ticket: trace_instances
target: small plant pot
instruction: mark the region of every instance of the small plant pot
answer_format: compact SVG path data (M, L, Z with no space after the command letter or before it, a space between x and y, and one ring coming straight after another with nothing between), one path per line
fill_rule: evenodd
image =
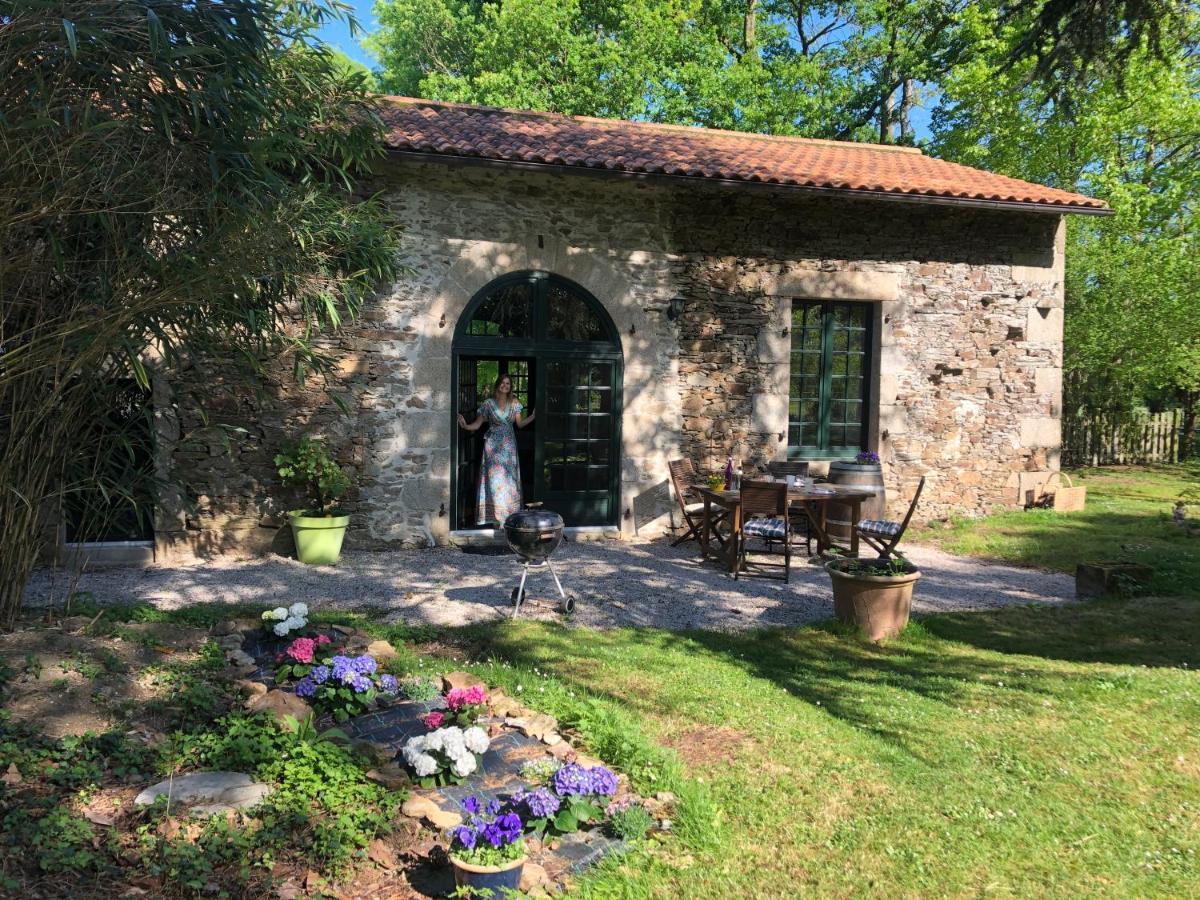
M832 580L835 616L841 621L855 625L873 642L892 637L899 633L908 623L914 586L921 573L915 569L903 575L870 574L849 572L844 569L857 564L858 560L832 560L825 567Z
M468 889L474 897L474 892L490 890L495 898L505 896L505 890L516 892L519 888L524 865L527 860L524 856L502 866L480 866L467 863L452 855L450 859L454 869L456 887Z
M346 515L324 516L315 516L305 510L289 512L289 517L296 546L297 557L301 562L312 565L332 565L338 562L346 530L349 524L350 517Z

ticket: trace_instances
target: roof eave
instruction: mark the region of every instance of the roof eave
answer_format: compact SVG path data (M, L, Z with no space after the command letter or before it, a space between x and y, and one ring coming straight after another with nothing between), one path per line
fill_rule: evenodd
M1112 208L1079 206L1021 201L995 200L804 185L797 185L659 173L645 173L558 164L540 163L397 149L388 147L386 152L389 158L402 161L434 163L585 176L621 180L694 185L703 184L718 187L779 192L798 192L816 195L994 210L1060 215L1067 214L1106 216L1114 214Z

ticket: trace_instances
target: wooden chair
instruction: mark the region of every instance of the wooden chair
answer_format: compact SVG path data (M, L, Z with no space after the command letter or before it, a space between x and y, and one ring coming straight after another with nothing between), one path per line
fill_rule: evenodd
M768 550L773 542L781 542L783 547L783 579L790 584L791 542L791 530L786 483L747 480L741 484L741 524L734 536L737 558L735 569L735 581L747 567L747 539L753 537L760 537L768 543ZM775 564L756 562L755 565L779 567Z
M857 524L856 529L860 539L879 552L879 559L887 559L893 554L897 545L903 536L915 511L920 496L926 481L926 477L922 475L904 519L900 522L885 520L862 520Z
M800 477L807 477L809 472L809 461L771 461L767 463L767 469L770 475L776 478L784 478L789 475Z
M668 461L668 467L673 491L687 529L683 535L672 542L671 546L677 546L690 539L698 539L702 526L703 502L696 491L699 481L690 458ZM724 519L729 513L723 510L714 510L714 525ZM722 548L726 541L714 527L713 535Z
M810 463L806 461L769 461L767 465L767 470L771 476L777 479L784 479L788 476L795 476L799 478L808 477ZM798 505L792 511L790 515L793 537L803 535L807 554L811 556L812 552L812 529L810 525L809 515L802 505Z

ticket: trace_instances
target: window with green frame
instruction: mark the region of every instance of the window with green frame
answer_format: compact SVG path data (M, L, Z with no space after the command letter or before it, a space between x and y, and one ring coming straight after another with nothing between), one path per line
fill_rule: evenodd
M868 375L873 307L868 303L804 300L793 300L791 336L791 360L788 435L788 456L797 458L853 456L865 447L867 423Z

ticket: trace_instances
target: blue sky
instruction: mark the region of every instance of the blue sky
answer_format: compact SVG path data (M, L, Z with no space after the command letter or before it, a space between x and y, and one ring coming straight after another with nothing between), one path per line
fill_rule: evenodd
M349 30L343 22L329 23L318 32L325 42L341 50L353 59L363 63L370 68L374 68L374 61L359 44L359 40L351 36ZM370 32L376 29L377 24L372 14L373 0L347 0L355 10L355 15L363 32Z

